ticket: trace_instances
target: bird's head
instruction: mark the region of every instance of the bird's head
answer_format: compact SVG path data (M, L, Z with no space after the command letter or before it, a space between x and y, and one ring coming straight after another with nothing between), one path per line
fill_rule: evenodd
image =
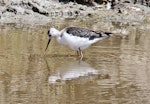
M60 33L60 31L54 28L50 28L48 31L48 36L53 37L54 36L58 36Z
M47 34L49 38L45 51L46 51L48 47L52 37L57 36L59 36L60 32L60 31L54 28L50 28L47 33Z

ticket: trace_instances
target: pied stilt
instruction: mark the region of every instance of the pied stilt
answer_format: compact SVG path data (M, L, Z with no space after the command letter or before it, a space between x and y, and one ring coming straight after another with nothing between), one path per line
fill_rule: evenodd
M77 51L77 53L81 60L83 57L82 49L83 50L87 48L92 44L97 42L98 41L110 36L111 36L112 33L110 32L98 31L94 31L90 29L79 27L67 27L65 28L60 31L54 28L50 28L48 31L48 33L49 39L45 50L47 50L48 47L52 37L55 37L57 41L61 44L69 46L70 48L76 51Z

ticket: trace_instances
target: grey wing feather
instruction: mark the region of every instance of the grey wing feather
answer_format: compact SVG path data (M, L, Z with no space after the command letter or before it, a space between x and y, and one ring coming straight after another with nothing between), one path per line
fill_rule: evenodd
M66 27L66 32L69 34L71 34L75 36L83 37L91 39L89 38L93 39L96 38L101 37L101 33L99 32L94 31L89 29L76 27L68 27L67 29Z

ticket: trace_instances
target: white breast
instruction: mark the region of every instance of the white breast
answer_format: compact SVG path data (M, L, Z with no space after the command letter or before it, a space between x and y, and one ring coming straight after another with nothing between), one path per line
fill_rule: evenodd
M61 42L66 45L68 45L71 49L75 50L79 50L79 48L82 50L87 48L88 47L93 43L98 42L96 41L101 40L99 38L91 40L89 40L89 38L82 37L76 36L71 35L73 34L69 34L65 32L63 32L63 36L61 38Z

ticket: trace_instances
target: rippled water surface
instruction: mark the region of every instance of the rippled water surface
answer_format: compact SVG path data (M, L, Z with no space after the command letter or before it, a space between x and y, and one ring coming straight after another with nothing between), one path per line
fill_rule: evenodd
M116 35L112 37L108 38L93 45L84 51L84 57L82 61L79 61L76 56L76 52L72 51L67 47L60 45L53 39L51 45L45 53L45 49L47 42L48 38L46 34L48 29L52 25L35 27L29 26L23 26L20 28L12 26L1 26L0 35L0 104L150 104L150 34L149 36L150 31L148 30L143 31L138 28L134 27L129 30L130 34L124 36ZM54 25L60 29L66 26L69 26L69 24L65 23L63 24L56 24ZM89 24L85 24L84 26L97 29L100 28L95 26L93 27ZM116 27L109 29L110 31L116 28Z

